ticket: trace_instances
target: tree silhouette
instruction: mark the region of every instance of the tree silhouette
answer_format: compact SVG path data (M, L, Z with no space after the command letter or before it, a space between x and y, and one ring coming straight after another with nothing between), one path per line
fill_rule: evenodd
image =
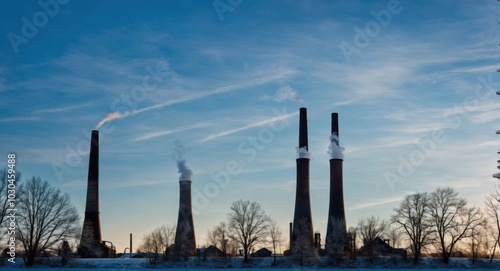
M268 229L269 227L269 235L270 241L273 247L273 255L274 253L273 261L273 265L277 265L276 258L276 249L281 243L283 238L282 237L282 232L280 227L279 226L277 221L273 219L269 218L268 224L269 223Z
M444 263L448 263L450 257L454 250L457 243L464 238L471 237L473 229L483 224L484 220L478 208L472 207L468 208L466 199L459 197L458 192L448 186L447 188L439 188L430 194L430 204L431 220L435 230L435 234L438 241L436 245L437 250L441 252L442 258Z
M224 222L220 222L220 223L211 229L210 228L207 232L207 236L208 242L212 245L221 249L223 253L224 257L226 257L228 253L230 244L228 241L229 235L227 224Z
M299 261L300 266L304 266L309 259L317 256L316 249L311 241L310 237L302 234L298 236L293 240L292 245L292 249L291 254L293 258ZM293 226L295 232L295 227L297 227L297 232L309 232L309 224L305 218L303 218L298 221L297 225Z
M79 217L76 209L71 202L68 194L63 194L57 189L51 187L49 183L40 179L39 177L32 177L28 182L22 185L20 189L22 196L17 204L19 220L19 238L24 249L23 257L27 266L33 265L36 256L40 253L47 249L54 248L52 247L63 240L74 239L78 233L78 223Z
M175 225L166 226L165 225L155 228L154 230L144 236L142 242L139 246L137 250L143 252L147 254L151 265L156 265L157 261L161 259L165 261L168 257L167 252L169 247L173 244L174 240L175 232Z
M341 262L343 254L348 246L348 236L346 231L345 233L345 223L343 219L333 218L330 220L332 224L331 226L333 230L331 234L327 236L332 240L327 240L327 245L325 245L325 253L338 264Z
M230 232L229 237L239 243L243 247L244 257L244 262L248 262L249 258L248 259L249 252L254 246L265 239L267 232L268 224L267 226L268 217L262 209L260 203L241 200L233 202L228 213L229 228Z
M374 242L376 238L381 238L388 226L388 224L385 220L381 220L377 217L371 216L367 218L359 220L357 228L363 244L363 248L364 252L372 263L376 255L376 248Z
M410 246L413 257L413 263L417 264L423 248L424 248L433 242L433 237L432 235L434 231L433 225L430 220L430 197L428 193L417 193L406 196L399 206L393 210L397 213L391 217L391 221L401 229L402 229L410 242Z
M490 262L492 261L495 254L496 250L500 243L500 192L497 188L495 191L486 196L485 201L485 211L489 220L490 225L492 225L491 230L493 237L495 240L491 250Z

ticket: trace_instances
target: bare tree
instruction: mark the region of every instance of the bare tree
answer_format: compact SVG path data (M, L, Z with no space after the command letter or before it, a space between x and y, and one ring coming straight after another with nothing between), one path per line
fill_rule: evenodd
M395 225L396 224L391 224L386 231L386 235L390 242L390 245L394 248L400 247L401 245L401 239L403 235L403 233L399 227L393 225Z
M144 236L143 243L139 246L139 250L144 252L148 255L149 261L151 265L155 265L158 260L161 259L166 260L168 255L167 254L167 250L169 246L173 244L175 236L175 225L171 225L167 226L163 225L163 226L156 228L149 233Z
M244 262L248 262L249 258L248 259L249 252L253 247L266 238L268 225L267 224L268 218L264 211L259 203L241 200L233 202L231 206L228 215L228 225L230 232L229 237L239 243L243 247L244 257Z
M226 240L226 249L227 253L226 254L230 257L238 254L238 250L239 244L238 242L230 238Z
M486 221L486 225L482 228L481 237L483 238L479 238L478 243L480 251L480 256L481 254L483 258L489 258L491 262L496 250L497 242L497 231L494 226L493 226L487 222Z
M347 232L347 250L349 253L351 258L356 258L357 254L357 248L356 244L357 238L356 239L357 231L356 227L350 227Z
M312 237L303 234L299 234L294 240L292 236L292 245L291 254L293 258L299 261L300 266L304 266L307 262L314 258L318 256L315 246L313 244ZM309 232L309 223L307 223L306 219L302 217L294 226L294 231L301 233Z
M144 239L145 239L144 245L146 245L141 249L143 250L147 253L149 260L150 265L156 265L157 261L161 258L163 258L161 256L163 253L164 249L163 245L164 243L159 228L156 228L150 233L146 235Z
M425 192L426 193L416 193L405 197L398 208L393 209L397 213L392 216L391 221L393 223L403 230L405 235L408 237L413 257L413 263L417 264L423 248L432 243L433 225L430 220L430 211L429 206L430 202L430 198L429 194Z
M464 250L472 260L472 263L475 264L478 258L487 258L490 254L489 250L495 242L491 235L491 227L486 224L481 227L476 227L478 228L471 229L471 235L468 237L463 239Z
M80 255L97 255L102 252L97 251L99 249L95 244L94 233L94 229L92 223L89 221L84 221L84 225L80 232L81 232L77 237L77 253Z
M441 254L444 263L448 263L450 257L457 243L464 238L471 237L473 229L485 223L479 209L475 207L468 208L466 200L458 196L458 192L448 186L447 188L439 188L430 194L430 205L431 219L437 240L436 247Z
M490 257L490 261L492 261L495 254L496 250L500 243L500 192L497 188L495 191L486 196L485 201L485 211L486 215L489 219L489 223L492 227L491 226L491 231L494 237L495 242L493 244L491 251Z
M64 266L68 261L71 256L72 252L72 250L70 246L68 241L64 240L63 241L60 247L59 248L59 255L61 258L61 264Z
M389 245L391 245L393 249L391 253L391 258L394 264L396 264L399 257L403 255L399 254L398 255L398 250L395 249L401 247L401 239L403 235L403 232L399 226L395 224L391 224L386 231L386 236L389 241Z
M175 246L175 259L178 260L182 259L186 259L190 256L194 255L196 251L195 245L190 237L194 229L191 228L191 224L186 222L182 222L177 224L176 233L174 238Z
M146 233L148 234L144 235L143 240L141 244L138 248L138 250L147 254L149 260L149 264L151 265L155 265L159 257L158 252L159 251L159 247L158 242L156 242L152 234L153 233Z
M282 232L280 227L279 226L277 221L273 219L269 218L268 224L269 223L268 229L269 227L269 233L270 243L272 244L274 257L273 258L273 265L277 264L276 260L276 256L277 252L276 250L278 246L280 246L281 243L283 238L282 237Z
M78 223L79 217L76 209L71 202L68 194L63 194L57 189L51 187L49 183L33 176L29 181L21 186L22 196L17 205L19 220L19 238L24 249L24 260L27 266L33 265L36 256L44 250L54 248L55 245L63 240L67 240L74 239L78 233Z
M168 253L168 249L173 243L174 245L175 238L176 226L175 224L165 226L164 224L160 229L161 240L163 241L163 250L162 252L165 260L167 260L169 256Z
M325 253L338 264L340 264L342 259L343 254L348 246L349 241L347 232L345 232L345 223L343 219L336 219L334 218L330 220L332 224L332 230L333 228L332 234L328 235L331 240L327 240L327 244L325 246Z
M207 242L210 246L211 245L218 247L217 246L219 242L219 237L216 230L217 226L215 226L212 228L207 230Z
M210 244L214 245L214 246L219 248L222 250L224 257L227 255L228 245L228 230L227 226L225 222L220 222L220 223L211 229L208 230L207 234L207 238Z
M477 248L478 256L482 258L489 258L493 249L493 247L496 242L495 236L494 236L491 225L489 225L487 221L485 225L485 226L482 227L478 229L478 234L476 235L477 243Z
M377 238L381 238L388 227L388 223L384 220L381 220L377 217L371 216L367 218L359 220L357 225L359 234L361 238L363 245L363 249L365 253L368 258L372 263L376 255L377 250L374 242Z

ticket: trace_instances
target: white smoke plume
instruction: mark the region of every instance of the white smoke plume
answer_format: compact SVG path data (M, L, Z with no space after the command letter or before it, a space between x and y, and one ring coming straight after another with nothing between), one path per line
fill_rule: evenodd
M299 147L301 148L296 148L297 152L298 159L299 158L306 158L310 159L310 154L307 150L306 147Z
M329 153L330 159L339 159L343 160L344 158L344 148L340 146L339 142L339 138L337 134L335 133L333 133L330 137L330 141L329 150L327 151L328 155Z
M183 103L204 98L210 96L224 93L228 93L236 90L252 86L256 86L279 79L287 76L294 72L290 71L279 71L274 74L252 78L246 81L240 82L235 84L218 87L210 91L196 93L182 97L176 98L162 103L156 104L146 107L139 109L135 109L125 112L114 112L109 114L96 125L95 129L99 129L105 123L115 119L119 119L138 114L152 110L167 107L176 104Z
M272 97L268 95L263 96L259 97L263 100L273 100L277 102L281 102L289 100L292 101L299 103L303 103L303 101L296 90L293 89L289 86L284 86L277 90L275 95Z
M180 173L179 181L180 180L192 180L192 176L193 172L192 171L187 164L185 158L184 160L184 155L188 150L189 152L189 148L184 145L180 140L176 140L175 142L174 140L174 149L172 155L173 159L176 160L178 169L178 173Z
M114 113L110 113L96 125L95 129L97 130L98 129L103 125L108 122L115 119L118 119L126 117L132 113L130 112L121 113L119 112L112 112Z
M186 161L187 160L179 160L181 161L177 161L178 173L180 173L179 181L180 180L192 180L192 170L187 166Z

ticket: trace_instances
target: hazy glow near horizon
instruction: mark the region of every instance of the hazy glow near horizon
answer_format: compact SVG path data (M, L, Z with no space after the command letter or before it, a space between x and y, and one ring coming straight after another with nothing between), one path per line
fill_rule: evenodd
M119 252L128 246L129 233L133 233L134 249L138 246L143 235L160 225L177 223L179 169L192 179L194 220L197 243L204 246L207 229L224 220L232 202L241 199L258 201L269 215L279 221L284 236L288 236L288 223L292 220L295 192L295 163L298 140L298 108L306 107L308 112L311 200L314 230L325 235L329 200L329 154L344 158L344 197L348 226L354 226L358 219L373 214L388 218L403 196L414 191L431 191L440 186L452 186L473 204L481 205L484 196L498 181L490 176L495 172L499 139L495 132L500 128L500 97L495 94L500 86L500 77L497 73L500 53L498 16L500 4L495 1L413 1L403 0L351 1L221 1L231 6L225 10L216 9L211 1L150 1L146 3L115 1L72 1L47 8L36 1L25 2L3 1L0 5L4 37L0 45L2 60L0 67L0 148L3 152L0 166L7 166L7 152L16 152L17 166L24 178L39 176L70 194L83 219L85 202L90 131L98 125L100 132L100 209L103 239L113 242ZM330 115L338 111L341 146L330 146ZM177 159L178 146L183 146L183 159Z

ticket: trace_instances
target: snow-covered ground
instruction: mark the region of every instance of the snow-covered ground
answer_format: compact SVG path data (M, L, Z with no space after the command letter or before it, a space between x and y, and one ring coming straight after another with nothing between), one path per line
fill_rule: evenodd
M206 261L196 258L189 259L188 261L159 263L154 266L149 265L148 259L126 258L121 258L117 259L71 259L65 267L61 267L60 262L56 259L47 259L30 268L25 267L20 258L15 265L6 261L0 266L0 270L11 271L22 271L43 270L52 269L62 271L129 271L149 269L162 269L190 271L196 270L213 271L220 271L220 269L228 269L236 271L247 271L251 270L266 271L283 271L288 270L295 271L345 269L353 269L361 271L374 270L385 270L389 269L393 271L415 269L439 271L468 270L485 270L500 269L500 260L495 260L490 265L489 261L481 260L475 264L472 264L471 260L461 258L451 259L449 264L444 264L438 259L424 258L416 267L407 260L399 260L395 263L389 258L378 259L372 264L365 260L359 258L355 261L346 260L341 266L333 267L326 264L324 260L317 260L310 266L302 268L286 258L279 259L279 263L277 267L272 267L272 259L268 258L252 259L252 262L248 264L243 264L241 258L225 259L209 259Z

